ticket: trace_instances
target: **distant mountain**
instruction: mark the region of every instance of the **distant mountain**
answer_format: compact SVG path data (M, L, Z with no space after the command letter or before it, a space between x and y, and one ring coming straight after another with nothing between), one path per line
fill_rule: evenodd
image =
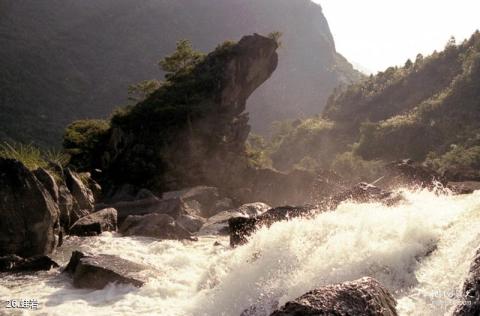
M190 39L196 48L207 52L226 39L238 40L242 35L255 33L267 34L273 31L283 32L283 47L280 51L280 65L273 77L249 100L248 110L255 131L267 131L273 120L310 115L320 112L328 96L337 85L358 80L361 76L335 49L334 41L321 7L308 0L55 0L0 0L0 139L11 139L27 142L34 141L42 145L59 144L64 127L73 120L83 118L106 117L116 106L125 104L128 85L142 80L162 77L157 65L158 60L173 51L177 40Z
M351 176L354 168L373 169L377 163L406 158L410 158L427 163L441 172L448 172L451 179L480 179L480 34L478 30L471 38L458 45L452 42L447 43L444 51L435 53L425 58L419 54L414 62L408 60L404 67L392 67L360 82L337 90L332 94L321 116L313 117L300 122L296 122L277 144L272 156L274 166L280 169L288 169L302 162L327 168L332 167L340 172L347 170Z

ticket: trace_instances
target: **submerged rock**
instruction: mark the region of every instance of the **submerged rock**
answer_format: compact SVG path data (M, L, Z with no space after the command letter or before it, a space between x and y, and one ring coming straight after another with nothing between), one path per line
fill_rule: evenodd
M80 236L93 236L101 234L102 232L113 231L117 231L117 212L114 208L109 208L96 212L92 213L86 216L81 218L71 226L70 230L70 234Z
M53 251L57 243L56 237L59 232L59 210L51 195L37 179L32 172L27 169L21 162L15 160L0 158L0 256L15 254L24 257L28 257L47 254Z
M386 288L374 279L367 277L355 281L332 285L328 285L311 291L292 301L288 302L281 308L269 316L311 316L328 315L383 316L396 316L396 301Z
M171 217L165 214L154 213L141 216L128 216L121 226L119 232L126 236L140 236L157 238L161 239L182 240L194 240L191 233L177 222Z
M26 272L47 271L53 268L59 267L59 265L47 256L39 255L41 256L34 256L26 259L15 255L6 256L0 257L0 272L14 272L12 273Z
M116 256L103 254L97 255L88 255L78 251L73 251L70 261L64 271L73 277L73 285L78 288L102 289L110 283L130 284L139 287L143 286L146 281L139 273L147 269L147 267Z

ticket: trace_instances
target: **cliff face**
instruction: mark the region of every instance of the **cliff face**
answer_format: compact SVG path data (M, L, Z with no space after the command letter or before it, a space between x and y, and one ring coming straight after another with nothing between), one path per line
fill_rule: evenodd
M109 180L116 184L128 183L153 188L158 190L173 189L205 183L220 186L230 185L235 186L234 178L239 177L248 167L245 151L245 141L250 131L248 123L248 114L244 113L247 99L259 86L269 78L276 68L278 63L277 44L274 40L258 35L243 37L237 44L229 43L220 46L210 54L188 74L180 76L163 86L145 101L126 111L113 115L110 135L101 166Z
M125 103L127 86L141 80L163 77L156 66L159 59L174 49L176 41L183 38L190 39L199 50L211 51L217 43L228 39L237 40L244 34L260 33L267 34L273 31L283 32L283 47L279 50L280 60L278 69L269 82L256 91L249 100L248 109L254 129L267 131L272 120L318 113L333 88L340 83L358 79L359 75L344 58L338 55L326 20L319 6L307 0L150 0L143 1L127 0L48 0L44 1L28 0L21 1L5 0L0 3L0 57L3 61L0 67L0 139L8 138L29 142L34 140L43 144L59 144L64 126L73 120L106 116L117 106Z

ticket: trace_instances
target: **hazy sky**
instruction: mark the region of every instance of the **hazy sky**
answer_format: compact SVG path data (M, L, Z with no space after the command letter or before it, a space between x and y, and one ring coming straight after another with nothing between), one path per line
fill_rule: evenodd
M414 59L418 52L426 55L436 50L442 50L451 35L455 36L458 42L470 36L476 29L480 29L480 0L335 0L313 0L321 5L335 39L337 50L353 63L356 63L375 73L392 65L401 65L409 58Z

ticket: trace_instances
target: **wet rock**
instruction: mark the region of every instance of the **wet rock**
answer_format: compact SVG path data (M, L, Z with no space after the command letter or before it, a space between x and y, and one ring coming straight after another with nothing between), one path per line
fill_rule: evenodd
M102 232L113 231L117 231L117 212L114 208L109 208L96 212L92 213L86 216L81 218L76 222L72 226L69 231L71 235L84 236L93 236L101 234Z
M57 268L60 266L47 256L39 255L41 256L34 256L26 259L15 255L6 256L0 257L0 272L10 272L15 273L26 272L47 271L53 268Z
M425 188L434 188L439 184L446 186L447 182L445 178L432 169L410 159L403 159L405 160L396 161L389 164L386 167L387 172L384 178L379 181L379 185L386 188L394 188L400 186L417 186Z
M453 313L453 316L463 316L480 315L480 249L478 249L471 264L468 276L463 285L462 291L460 299L461 303L456 307Z
M163 199L181 199L185 204L189 208L196 213L196 215L206 218L210 217L220 212L233 208L233 204L232 200L221 195L218 188L205 186L199 186L190 188L179 191L166 192L162 194Z
M146 198L146 199L130 201L123 201L110 204L99 204L95 207L98 209L109 208L115 208L118 212L118 220L121 224L128 216L132 215L139 216L153 213L166 214L174 218L178 218L181 214L186 214L185 206L181 199L176 198L166 199L160 199L156 197Z
M140 288L147 281L141 276L141 272L147 269L147 267L116 256L103 254L95 255L89 255L75 250L72 254L70 261L64 271L72 276L74 287L79 288L102 289L106 286L111 283L130 284Z
M255 203L244 204L236 209L221 212L207 219L206 223L202 227L199 234L206 235L229 235L230 231L228 222L231 218L242 217L248 218L257 216L262 214L272 208L264 203L259 202Z
M461 182L449 182L447 186L454 194L470 194L474 192L475 191L480 190L480 182L474 181L465 181Z
M126 236L138 236L151 237L160 239L181 240L194 240L191 233L177 222L171 217L165 214L154 213L141 216L128 216L121 226L119 232Z
M204 218L198 216L185 214L181 214L183 215L178 216L176 220L177 224L178 223L190 232L194 233L199 231L206 221Z
M366 277L355 281L332 285L328 285L311 291L292 301L288 302L278 310L272 313L270 316L301 316L338 315L373 316L396 316L396 301L386 288L382 286L379 282L369 277Z
M228 222L230 233L230 243L232 247L242 244L247 243L247 237L249 236L260 227L265 226L269 226L276 222L288 220L293 218L304 217L309 217L317 208L314 206L301 206L297 207L287 206L271 209L259 216L251 218L245 217L238 217L229 219Z
M349 200L362 203L373 202L380 202L388 206L393 205L403 200L402 196L393 192L387 191L373 185L363 182L356 185L349 189L335 195L327 200L324 206L328 207L334 210L341 202Z
M0 256L15 254L24 257L28 257L47 254L53 251L57 243L56 237L59 235L59 211L57 205L53 200L50 194L37 179L32 172L27 169L21 162L15 160L0 158Z
M444 172L443 176L450 181L458 182L473 181L477 182L480 181L480 171L478 168L462 166L463 167L452 167Z

